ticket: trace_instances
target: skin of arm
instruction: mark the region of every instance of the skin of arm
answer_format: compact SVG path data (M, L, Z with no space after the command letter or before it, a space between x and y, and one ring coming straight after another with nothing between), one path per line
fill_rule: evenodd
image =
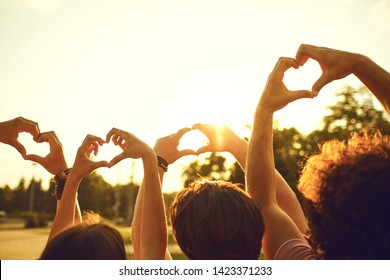
M188 149L182 150L178 150L178 146L181 139L183 135L192 130L189 128L183 128L176 132L172 134L165 137L159 138L156 142L154 148L155 154L161 157L166 160L168 164L172 164L179 159L184 156L191 155L196 155L195 151ZM165 171L159 167L158 169L160 182L162 184ZM169 251L166 246L165 253L165 260L171 260L172 258ZM161 188L159 192L162 192ZM141 192L141 196L143 195Z
M73 167L67 178L61 200L57 204L57 211L50 234L49 233L48 243L60 232L69 227L74 225L79 218L79 209L77 201L77 194L78 188L82 179L96 169L102 167L108 167L108 162L104 161L95 162L90 160L90 157L93 152L97 156L99 146L103 145L104 140L96 136L88 135L78 150Z
M142 159L144 171L144 178L137 197L132 228L132 235L135 259L152 260L164 259L167 245L167 228L163 196L161 190L161 185L158 173L157 159L153 149L132 134L124 131L113 128L107 135L107 143L111 138L113 143L121 148L123 152L111 160L109 164L110 167L122 160L126 158Z
M209 139L209 143L205 146L198 149L196 154L200 154L206 152L229 152L234 156L244 171L246 170L246 161L248 146L248 142L241 138L231 129L227 126L216 126L208 124L194 124L192 128L201 131ZM307 233L308 229L307 221L301 206L295 194L287 183L277 170L275 170L276 198L279 205L285 213L286 213L291 217L302 233Z
M293 239L303 239L302 234L292 219L279 207L276 197L275 171L272 138L273 126L273 113L287 105L288 103L300 98L309 97L313 97L312 93L308 91L289 91L282 82L285 71L292 67L296 68L300 67L294 59L286 58L280 58L268 79L259 103L256 109L252 135L249 144L247 159L247 170L246 174L247 188L250 195L259 203L265 225L265 233L263 239L263 249L267 259L273 259L279 247L288 240Z
M309 58L311 58L317 61L322 69L323 73L313 86L312 90L315 95L327 84L335 80L341 79L353 73L376 97L380 102L386 111L390 114L390 73L383 69L368 57L360 54L348 52L327 48L314 46L304 44L299 47L296 55L296 59L299 65L303 65Z

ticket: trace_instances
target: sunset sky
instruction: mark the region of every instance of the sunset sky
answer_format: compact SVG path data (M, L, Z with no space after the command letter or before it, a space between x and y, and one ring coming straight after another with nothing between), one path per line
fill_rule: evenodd
M390 71L390 0L326 0L322 1L304 0L248 0L232 1L200 0L194 1L172 0L117 1L91 0L1 0L0 6L0 122L20 116L39 122L41 131L55 131L63 144L68 165L72 165L76 151L87 134L93 134L103 138L112 127L129 131L153 146L157 139L196 123L228 124L241 136L245 135L245 124L251 124L254 110L268 76L280 56L294 56L301 43L323 46L365 54ZM281 127L295 126L302 132L309 132L319 126L326 107L334 102L332 93L348 84L359 86L359 82L352 76L324 87L317 99L295 102L276 114ZM0 185L16 186L22 176L29 180L34 176L44 180L44 187L48 186L49 174L40 166L32 167L32 162L24 161L14 148L0 143ZM287 72L285 81L289 88L309 88L321 73L318 64L311 62L300 70ZM132 161L128 159L112 169L99 171L112 184L129 182ZM195 159L188 157L177 162L168 172L166 191L178 189L183 165ZM30 153L46 154L48 150L46 145L34 144L30 136L21 135L21 141ZM136 160L134 177L137 183L142 180L141 162ZM102 153L99 158L110 160L118 151L105 148L107 153ZM186 142L181 147L193 147L203 142L197 138L197 143Z

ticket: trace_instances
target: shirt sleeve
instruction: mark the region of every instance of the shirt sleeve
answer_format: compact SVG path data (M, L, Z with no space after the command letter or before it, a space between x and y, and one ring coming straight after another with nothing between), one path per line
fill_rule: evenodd
M305 240L301 239L291 239L282 244L277 251L274 258L276 260L315 260L316 258L315 254L309 244Z

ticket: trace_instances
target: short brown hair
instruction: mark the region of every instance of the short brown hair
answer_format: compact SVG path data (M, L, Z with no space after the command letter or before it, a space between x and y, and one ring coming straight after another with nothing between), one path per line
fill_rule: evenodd
M325 259L390 259L390 202L390 136L380 136L380 133L371 134L366 131L359 134L355 134L347 141L331 140L322 145L320 154L311 157L307 162L300 179L298 188L304 195L306 202L306 209L312 234L313 241Z
M40 259L53 260L115 260L126 259L126 253L123 239L120 233L113 227L96 216L91 218L92 214L88 214L89 216L84 222L69 228L60 233L51 240L46 246L40 258Z
M254 200L250 198L247 194L234 184L223 181L211 181L206 179L202 179L191 183L189 186L178 193L170 209L173 229L173 233L182 251L191 259L258 259L261 249L261 242L264 231L264 226L260 211Z

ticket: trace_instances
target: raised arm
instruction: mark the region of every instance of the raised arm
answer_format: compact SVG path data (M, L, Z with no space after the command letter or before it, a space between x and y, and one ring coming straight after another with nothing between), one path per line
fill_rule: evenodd
M167 228L163 198L161 191L160 181L158 175L157 158L152 148L132 134L125 131L114 128L107 134L107 143L111 138L113 143L122 148L123 152L117 156L109 163L110 167L122 160L126 158L142 159L144 171L144 178L137 197L136 206L132 227L132 235L135 259L151 260L164 259L167 245Z
M390 73L383 69L368 57L360 54L347 52L333 49L308 45L302 44L296 53L296 58L299 64L302 65L310 58L316 60L321 66L323 73L313 86L312 90L315 95L327 84L335 80L341 79L353 73L376 97L381 103L387 112L390 114Z
M59 185L64 185L66 178L66 174L64 173L69 171L64 155L63 147L60 141L54 131L46 132L40 134L36 141L38 143L48 142L50 149L48 156L42 157L37 155L31 154L25 156L25 159L33 161L39 164L43 167L56 178L62 178L57 180L56 181L56 189L57 209L62 194ZM81 214L78 203L76 198L75 223L81 221Z
M247 188L250 195L259 203L265 224L265 233L263 239L263 247L265 255L267 259L273 259L280 246L285 242L292 239L303 239L302 235L297 226L293 221L279 206L276 199L275 171L272 138L273 126L273 113L282 108L294 100L305 97L313 97L310 91L289 91L282 82L285 71L292 67L296 68L300 67L294 59L284 58L280 58L268 79L255 113L252 135L249 144L247 159L247 170L246 174Z
M90 157L93 152L97 156L99 146L103 144L104 140L96 136L88 135L78 149L73 167L68 176L65 184L62 196L57 205L57 211L50 234L49 233L48 243L52 238L65 229L73 225L78 217L77 213L79 209L77 202L77 192L82 179L96 169L102 167L108 167L108 162L104 161L95 162L90 160Z
M178 147L180 140L184 134L191 130L190 128L183 128L175 133L158 139L155 144L154 148L153 148L157 156L158 156L164 161L166 161L166 168L164 168L165 163L160 163L158 168L159 176L160 181L162 186L164 173L168 171L168 165L173 163L182 157L188 155L195 155L195 151L187 149L183 150L178 150ZM166 246L165 255L165 259L172 259L167 247ZM143 193L139 193L139 197L141 198L145 195ZM159 191L162 192L162 190Z
M248 146L248 142L238 136L232 129L225 125L223 126L216 126L208 124L195 124L192 129L197 129L206 135L209 141L207 145L198 149L197 153L212 152L228 152L232 154L240 165L243 170L246 171L246 161ZM284 212L286 212L293 220L299 228L302 233L307 233L308 229L307 221L301 206L295 194L279 172L275 168L275 174L276 194L277 202Z

